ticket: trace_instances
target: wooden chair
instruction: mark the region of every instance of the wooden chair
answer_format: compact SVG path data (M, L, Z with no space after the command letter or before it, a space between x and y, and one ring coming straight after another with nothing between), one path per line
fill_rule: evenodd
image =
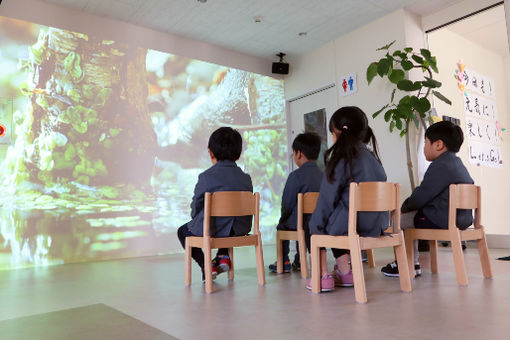
M293 240L298 241L301 267L301 275L305 280L308 276L308 271L307 252L305 239L305 235L303 227L303 214L312 214L315 209L319 194L318 192L308 192L307 194L299 193L297 197L297 230L277 230L277 273L283 273L283 263L282 240Z
M321 291L320 284L321 279L320 266L320 247L350 249L351 264L354 280L355 299L359 303L366 303L367 299L361 254L361 250L365 250L386 247L393 247L397 258L400 275L400 285L402 291L410 292L412 288L409 276L403 233L400 227L400 185L386 182L350 183L349 209L348 230L348 236L312 235L311 242L312 291L317 293ZM378 237L363 237L359 236L356 229L357 223L357 213L365 211L391 211L391 218L392 234Z
M481 187L470 184L452 184L449 188L449 218L447 230L435 229L425 229L409 228L405 230L405 235L408 263L412 279L414 276L414 253L413 242L418 239L429 240L430 246L431 270L434 274L438 272L438 267L437 260L438 256L437 243L438 240L447 240L451 242L454 261L458 285L467 286L468 282L461 242L469 240L477 240L479 253L483 274L485 278L492 278L492 273L484 229L481 223ZM457 209L475 209L474 228L463 230L459 230L456 225L456 217Z
M233 247L250 246L254 246L256 255L258 278L258 282L261 286L265 284L265 277L261 236L259 229L259 205L260 197L258 193L235 191L224 191L226 192L205 193L203 232L203 237L194 236L186 238L185 253L185 285L191 285L191 251L192 247L202 248L204 252L205 276L206 293L212 293L213 289L212 266L211 249L222 248L228 248L231 264L228 276L230 280L234 280L234 258ZM253 234L244 236L215 238L210 236L210 217L224 217L245 216L254 215L253 228Z

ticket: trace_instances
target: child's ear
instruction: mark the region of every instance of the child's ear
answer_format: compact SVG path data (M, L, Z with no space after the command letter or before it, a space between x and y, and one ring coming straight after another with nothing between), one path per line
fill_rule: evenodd
M436 144L436 150L439 151L443 151L446 147L446 146L442 140L440 139L435 142Z
M216 160L216 158L213 153L209 148L208 150L211 160Z

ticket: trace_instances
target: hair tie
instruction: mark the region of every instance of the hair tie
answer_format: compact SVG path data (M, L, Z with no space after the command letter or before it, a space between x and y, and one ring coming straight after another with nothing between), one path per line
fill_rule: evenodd
M342 128L342 129L347 130L348 130L348 126L344 125Z

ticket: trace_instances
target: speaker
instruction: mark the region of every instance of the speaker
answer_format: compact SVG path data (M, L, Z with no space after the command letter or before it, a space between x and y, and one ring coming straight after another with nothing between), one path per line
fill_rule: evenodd
M285 74L285 75L289 73L289 65L288 63L280 62L273 62L272 65L272 73L277 74Z

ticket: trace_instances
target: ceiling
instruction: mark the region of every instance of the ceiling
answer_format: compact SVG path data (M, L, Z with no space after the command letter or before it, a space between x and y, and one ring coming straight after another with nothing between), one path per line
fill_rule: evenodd
M446 27L448 29L458 34L475 43L504 56L510 55L509 45L507 37L507 32L504 6L501 5L468 18Z
M400 8L404 8L419 15L428 15L462 0L277 0L209 0L204 3L194 0L40 0L45 2L86 12L92 14L106 17L195 40L201 41L266 59L276 59L275 54L281 51L292 57L304 54L351 31ZM255 23L254 16L261 16L262 22ZM306 32L305 36L299 36L299 32Z

